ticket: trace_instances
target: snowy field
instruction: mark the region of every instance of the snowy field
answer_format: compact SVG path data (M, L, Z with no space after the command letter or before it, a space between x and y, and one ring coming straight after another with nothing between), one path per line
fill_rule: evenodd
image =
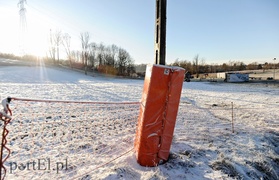
M121 148L122 144L117 145L116 132L112 130L113 136L108 138L107 144L114 147L121 158L113 160L108 151L106 159L107 164L87 175L79 178L82 179L167 179L279 179L279 89L278 84L251 83L239 84L204 82L184 82L178 117L169 161L157 167L150 168L138 166L133 152L122 155L134 146L131 140ZM81 73L59 68L49 68L42 66L33 67L29 66L0 66L0 83L1 89L0 93L1 99L10 96L19 98L40 99L111 102L140 102L144 80L137 80L86 76ZM128 132L119 125L125 136L117 136L121 138L133 138L137 119L133 117L129 119L123 111L111 110L116 107L107 107L111 109L104 111L104 116L117 118L123 117L129 120ZM20 120L19 112L24 112L15 100L11 105L16 121L9 125L10 134L13 138L13 129L15 132ZM10 140L8 144L10 149L15 152L20 151L19 147L25 147L24 137L20 142L21 146L15 146L17 140ZM138 112L137 107L132 107L128 116L136 117ZM9 173L7 179L16 178L15 174ZM28 112L36 111L36 106L27 109ZM25 171L25 177L31 177L30 172ZM64 107L73 111L76 107ZM12 153L10 158L14 160L16 155ZM232 120L234 121L233 132L232 131ZM38 176L33 179L40 179ZM46 106L44 111L48 111ZM91 142L95 144L100 142ZM20 161L20 155L17 160Z

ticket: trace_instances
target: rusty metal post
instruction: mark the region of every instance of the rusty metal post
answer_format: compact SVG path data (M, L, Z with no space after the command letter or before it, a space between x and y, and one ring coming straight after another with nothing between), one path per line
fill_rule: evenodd
M156 0L156 5L155 24L155 64L165 65L166 47L166 23L167 17L166 13L167 7L167 0Z
M4 121L3 125L3 129L2 134L1 144L0 153L1 153L0 158L0 179L2 180L2 176L4 179L4 175L2 175L2 169L4 165L3 164L3 149L5 138L4 140L5 136L5 129L6 125Z
M7 142L7 139L6 138L9 132L6 128L6 126L10 123L11 119L7 120L4 120L3 127L2 136L0 152L1 153L0 158L0 179L3 180L5 179L6 173L7 171L4 165L4 163L10 155L10 148L9 150L6 146ZM4 158L3 155L4 147L8 152L7 154Z

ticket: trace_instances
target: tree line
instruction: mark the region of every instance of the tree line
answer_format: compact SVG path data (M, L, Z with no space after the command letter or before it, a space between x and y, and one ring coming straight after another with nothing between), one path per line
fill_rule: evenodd
M128 76L136 72L139 76L143 77L146 69L146 64L135 65L134 62L129 54L126 50L115 45L107 45L107 46L102 43L97 44L93 42L88 45L84 45L83 51L70 51L68 45L63 45L68 47L67 60L60 61L56 53L57 50L50 49L53 54L45 59L55 64L60 63L65 64L73 68L85 69L85 73L89 70L95 70L104 73L116 75L124 75ZM206 64L204 59L199 58L199 55L196 55L192 61L186 60L175 60L175 62L167 65L174 66L178 66L184 68L184 69L197 77L201 74L224 72L233 71L256 70L262 70L264 71L268 69L279 68L279 63L267 63L269 62L262 63L254 62L247 64L243 62L239 61L230 61L225 63L217 64ZM18 59L34 61L37 60L37 57L32 55L25 55L20 57L10 54L0 53L0 57L10 59Z
M184 69L192 74L195 74L197 78L198 78L200 74L216 73L221 72L235 71L254 70L258 70L260 69L264 71L268 69L279 68L279 63L275 64L266 62L262 64L256 63L258 62L254 62L247 64L243 63L245 62L237 61L230 61L226 63L218 64L212 64L210 65L205 63L205 60L200 58L199 55L196 55L193 60L194 61L184 60L175 60L175 62L170 64L172 66L178 66L184 68Z
M127 50L114 44L110 45L106 45L102 43L96 43L92 41L89 32L80 33L79 40L80 38L80 50L75 50L71 49L71 36L67 33L63 33L57 29L54 33L51 29L48 42L49 43L48 48L46 51L46 56L42 58L45 62L57 65L61 64L69 66L73 68L83 69L86 75L90 71L97 71L101 73L111 74L114 75L129 76L135 73L135 68L134 61L131 56ZM10 54L0 53L0 57L13 59L30 60L37 60L37 57L32 55L15 56L14 54ZM62 49L66 55L66 59L61 59L61 53Z
M61 45L65 51L67 56L67 60L62 62L68 64L72 68L77 68L84 69L86 75L88 71L95 70L102 73L117 75L125 76L129 76L135 72L134 61L127 50L114 44L110 45L105 45L102 43L96 43L91 40L91 35L87 32L80 33L81 50L71 50L71 38L69 34L58 31L54 32L50 31L49 47L48 54L48 59L52 60L54 64L60 64L60 51Z
M88 32L80 33L81 50L71 50L71 38L69 34L58 31L54 32L50 31L49 42L49 48L46 57L42 58L47 62L51 62L53 64L61 64L69 66L73 68L83 69L86 75L88 71L97 71L101 73L111 74L113 75L130 76L135 74L137 69L142 69L136 73L140 76L144 76L145 67L140 67L146 64L136 65L135 64L128 51L114 44L110 45L105 45L102 43L96 43L91 41L91 37ZM192 61L186 60L175 60L175 62L167 65L174 66L178 66L184 68L184 69L197 77L201 74L214 73L232 71L254 70L258 70L260 69L264 71L268 69L279 68L279 63L270 63L266 62L262 64L255 62L247 64L241 61L230 61L226 63L218 64L206 64L205 60L196 55ZM25 55L20 57L10 54L0 53L0 57L12 59L33 60L37 60L37 57L32 55ZM62 47L67 55L66 60L60 58L60 51Z

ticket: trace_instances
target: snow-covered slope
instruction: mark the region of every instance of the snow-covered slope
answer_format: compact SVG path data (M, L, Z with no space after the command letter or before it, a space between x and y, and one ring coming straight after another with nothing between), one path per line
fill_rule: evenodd
M133 152L109 164L99 173L86 177L89 179L200 179L279 179L279 85L250 83L240 84L217 83L211 82L184 82L179 112L169 161L157 167L150 168L138 166ZM143 84L143 80L136 80L86 76L80 73L58 68L11 66L6 67L0 67L0 94L2 99L8 96L41 99L68 100L93 101L140 101ZM232 118L234 122L234 133L232 133Z

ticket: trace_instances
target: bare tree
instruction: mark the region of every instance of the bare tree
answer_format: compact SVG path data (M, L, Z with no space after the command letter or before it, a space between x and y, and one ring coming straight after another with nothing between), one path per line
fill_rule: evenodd
M99 67L103 65L104 65L105 61L104 63L105 59L104 57L105 51L105 47L103 43L100 43L98 47L98 51L97 58L99 62Z
M206 63L205 59L203 58L200 60L199 61L198 67L199 73L208 73L209 71L209 67Z
M55 32L54 39L54 43L56 47L57 57L58 65L59 63L59 47L62 41L62 34L60 30L58 30Z
M192 69L192 65L190 61L184 60L178 61L178 59L177 59L174 64L175 66L179 66L184 68L186 71L191 71Z
M80 36L82 48L82 61L84 65L85 71L86 76L87 74L87 65L88 61L89 49L89 42L90 36L88 32L83 32L85 33L81 33Z
M218 64L216 64L212 63L210 66L210 72L212 73L216 73L216 71Z
M80 55L81 57L80 53L81 55L80 51L76 50L77 51L71 51L72 62L80 62Z
M50 29L49 44L49 53L50 57L53 61L54 64L55 62L55 56L56 52L55 43L54 36L51 29Z
M193 64L195 68L196 76L197 79L199 76L199 55L198 54L194 57Z
M118 49L118 47L114 44L112 45L111 46L111 51L112 61L112 65L115 66L116 59L115 58L117 57L115 57L117 53Z
M124 75L129 72L127 72L127 67L131 65L132 64L132 60L130 55L125 49L121 48L119 48L118 53L118 74L120 75Z
M71 42L71 38L69 34L67 33L66 32L63 36L62 43L65 49L65 51L67 55L67 57L70 63L70 67L72 68L72 59L70 47Z
M103 63L107 66L113 67L115 66L116 56L117 51L118 47L117 46L113 44L114 45L112 45L105 47L105 52L104 57L105 63Z
M96 57L97 48L98 48L96 43L93 42L89 44L89 59L88 59L91 66L94 67L95 66L95 62L97 58Z

